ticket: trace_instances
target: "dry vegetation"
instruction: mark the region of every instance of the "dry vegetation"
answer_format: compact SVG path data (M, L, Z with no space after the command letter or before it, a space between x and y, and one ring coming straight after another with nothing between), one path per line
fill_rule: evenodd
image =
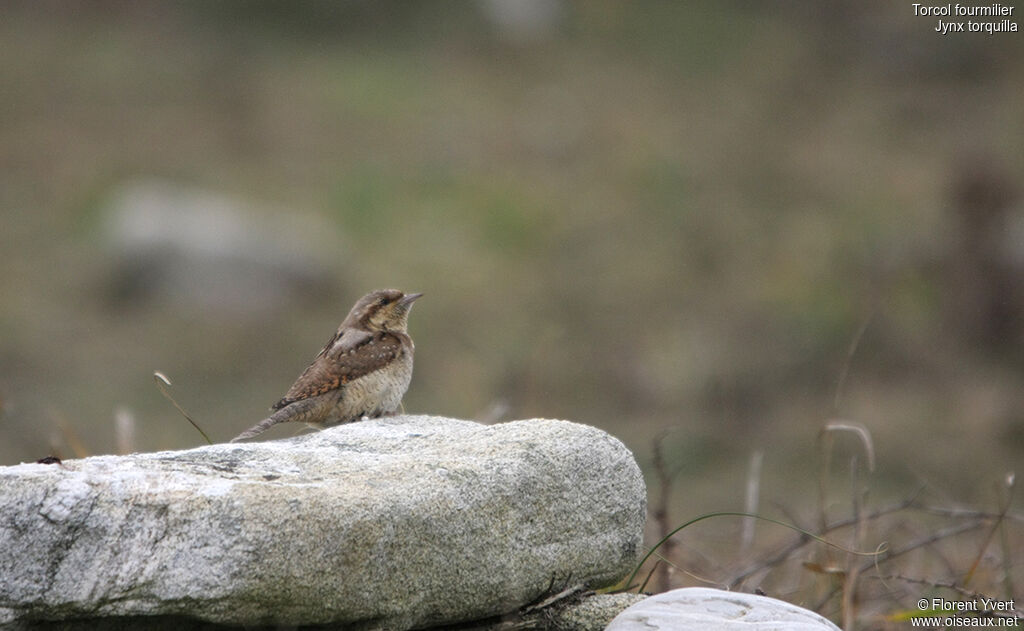
M649 554L621 589L660 592L679 586L700 585L765 594L802 605L829 617L845 629L903 629L911 617L950 616L933 602L972 602L977 610L959 617L1000 618L1004 623L1024 625L1024 615L1016 605L1023 573L1020 560L1024 513L1012 509L1016 481L1013 473L992 486L987 509L944 503L946 495L924 485L904 500L881 505L871 501L870 473L874 468L874 446L865 427L842 422L829 422L819 436L821 471L816 515L810 502L792 502L763 508L759 506L760 456L752 460L747 483L747 504L743 512L724 511L697 516L678 526L667 519L675 475L664 463L663 436L653 442L654 474L661 491L653 502ZM850 457L847 467L831 468L835 433L852 432L862 440L863 451ZM844 499L830 491L830 479L835 473L845 478L849 491ZM762 545L754 547L755 529L777 531L761 534ZM987 603L1014 601L1007 612ZM922 598L930 604L926 608L917 605ZM778 513L778 518L763 516Z

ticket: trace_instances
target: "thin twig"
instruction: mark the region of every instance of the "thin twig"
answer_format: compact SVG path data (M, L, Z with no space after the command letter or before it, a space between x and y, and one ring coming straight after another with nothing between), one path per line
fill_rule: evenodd
M982 526L984 522L978 521L964 524L939 531L911 542L899 548L890 548L886 550L869 563L864 564L859 568L863 571L870 569L871 567L880 565L900 556L919 548L941 540L961 534L978 528Z
M952 582L943 583L943 582L910 577L900 574L892 574L888 575L873 575L868 577L882 581L887 581L894 580L936 588L941 588L953 591L969 599L976 600L989 597L982 593L967 589Z
M998 528L1000 533L1000 548L1002 556L1004 591L1007 598L1012 598L1015 593L1011 568L1012 564L1012 555L1005 520L1005 515L1012 501L1013 495L1015 488L1015 474L1012 472L1006 476L1006 495L998 524Z
M853 337L849 346L837 380L833 404L835 409L839 409L841 399L844 387L853 358L858 348L864 334L877 313L877 308L873 308L863 322Z
M759 494L761 483L761 474L764 456L764 451L759 449L754 451L751 455L745 490L744 511L750 513L756 513L759 505ZM740 544L740 554L745 557L753 542L756 525L756 519L744 519L742 525Z
M998 531L1005 517L1005 514L1009 507L1009 503L1007 500L1000 508L999 514L992 526L989 530L982 543L975 558L965 576L963 582L965 586L969 584L981 562L985 552Z
M914 541L900 548L892 548L882 551L870 562L863 564L858 568L860 572L865 572L873 567L877 568L883 564L917 549L947 538L953 537L978 528L985 524L981 520L945 529ZM818 612L823 606L837 594L839 588L834 588L811 609Z
M973 509L951 508L935 506L917 505L910 506L911 509L936 515L958 518L975 519L997 519L1004 518L1011 521L1020 522L1024 522L1024 513L1009 511L1004 514L1000 513L995 513Z
M658 529L658 536L664 543L662 555L668 558L673 556L675 542L666 536L670 529L669 503L673 476L669 473L664 461L663 444L668 432L658 433L653 442L653 468L659 487L659 491L653 511L653 517ZM656 564L657 574L658 591L662 592L670 590L670 565L666 564Z
M860 570L854 563L854 558L848 555L847 562L847 569L844 573L842 602L843 628L847 631L854 631L856 622L857 586ZM855 454L851 459L851 496L853 527L853 537L850 546L860 548L863 544L866 521L863 517L863 513L859 480L859 470L857 458Z
M780 520L740 511L719 511L698 516L678 526L651 547L636 566L630 576L626 581L626 584L632 584L643 564L670 538L677 533L694 524L711 518L732 516L737 517L750 517L778 525L803 534L812 539L831 547L851 554L863 556L876 556L884 552L884 548L869 552L853 550L824 538L816 534Z
M156 371L153 375L155 383L160 391L172 404L179 412L204 438L208 444L213 445L212 441L208 436L183 409L167 391L166 387L173 384L163 373Z
M793 542L782 547L774 554L740 573L727 583L729 589L735 589L745 580L758 572L778 565L788 559L799 549L813 540L808 536L801 534L795 538ZM871 521L887 515L905 510L913 506L916 501L916 496L909 499L877 510L865 516L865 520ZM846 518L829 524L819 535L823 536L842 528L849 526L857 521L853 518Z
M528 606L521 611L524 615L547 607L555 603L577 595L585 594L588 591L583 584L577 584L564 589L558 593L551 596L533 605Z
M947 589L953 591L966 598L973 601L997 601L998 599L989 596L983 593L967 589L951 582L944 583L942 582L909 577L900 574L870 576L874 578L883 582L892 580L896 580L936 588ZM1011 618L1024 619L1024 613L1010 612L992 612L994 615Z

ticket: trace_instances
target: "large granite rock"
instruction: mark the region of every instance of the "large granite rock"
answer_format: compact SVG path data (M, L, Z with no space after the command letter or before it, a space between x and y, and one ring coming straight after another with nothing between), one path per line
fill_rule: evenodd
M643 600L622 611L607 627L605 631L779 631L841 631L833 623L816 613L784 601L758 595L697 587L678 589L656 595Z
M570 584L609 585L627 574L637 559L645 513L645 486L633 456L618 440L595 428L562 421L530 420L489 426L437 417L416 416L370 420L281 441L215 445L185 451L87 458L56 465L29 464L0 468L0 623L30 620L154 616L131 621L191 619L249 625L342 623L348 628L408 629L482 619L514 611Z

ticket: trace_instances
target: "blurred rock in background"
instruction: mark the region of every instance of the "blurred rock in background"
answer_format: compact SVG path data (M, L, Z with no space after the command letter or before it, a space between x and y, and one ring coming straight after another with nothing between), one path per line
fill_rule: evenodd
M125 305L149 303L247 318L265 318L267 313L294 309L296 302L309 301L332 285L331 255L345 254L330 225L316 216L291 211L272 213L235 197L157 179L130 181L115 188L103 212L103 236L114 261L109 278L111 299Z
M551 37L562 22L563 15L566 9L565 4L562 0L479 0L479 6L482 13L496 30L502 39L515 43L532 43Z

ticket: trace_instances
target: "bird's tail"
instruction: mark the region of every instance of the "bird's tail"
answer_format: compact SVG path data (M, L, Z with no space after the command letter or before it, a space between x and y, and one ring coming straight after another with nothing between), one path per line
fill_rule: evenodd
M323 411L323 403L316 399L303 399L282 408L232 439L231 443L257 436L276 424L290 421L307 422L312 422L317 419L317 414Z
M274 425L283 421L279 418L275 418L276 414L264 419L231 440L231 442L236 442L253 437L262 433Z

